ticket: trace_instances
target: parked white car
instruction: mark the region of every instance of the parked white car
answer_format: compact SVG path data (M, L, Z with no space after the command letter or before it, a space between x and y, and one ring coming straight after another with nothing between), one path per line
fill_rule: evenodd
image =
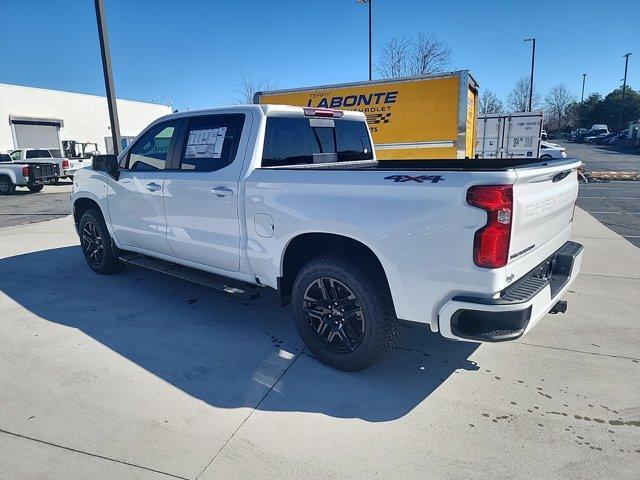
M117 159L112 155L96 157L93 169L77 170L71 196L74 218L86 261L93 270L104 275L117 272L129 263L209 286L244 299L256 298L264 287L278 290L282 303L291 303L295 324L308 349L323 362L341 370L357 371L371 366L391 350L398 332L398 319L413 322L451 339L478 342L496 342L518 339L548 313L564 312L567 303L559 300L579 273L583 246L570 241L580 161L569 159L547 160L533 159L393 161L377 163L364 113L274 105L250 105L167 115L151 124Z
M544 159L553 158L566 158L567 156L565 148L557 144L544 141L540 141L540 158Z

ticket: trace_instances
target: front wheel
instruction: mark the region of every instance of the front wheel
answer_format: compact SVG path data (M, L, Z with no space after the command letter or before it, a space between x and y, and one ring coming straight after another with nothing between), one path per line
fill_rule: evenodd
M80 237L82 250L86 261L93 270L101 274L111 274L122 270L125 265L118 259L116 246L114 246L101 213L95 209L89 209L82 215L78 229Z
M391 351L397 337L399 329L390 294L384 278L372 270L343 256L328 254L313 259L303 266L295 280L292 293L294 320L299 334L310 351L323 363L343 371L358 371L366 369L380 360Z

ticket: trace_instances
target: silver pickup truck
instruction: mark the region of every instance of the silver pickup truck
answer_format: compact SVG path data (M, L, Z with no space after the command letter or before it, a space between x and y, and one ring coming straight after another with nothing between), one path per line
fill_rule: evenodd
M55 163L29 162L14 162L9 154L0 154L0 195L9 195L15 192L16 187L25 187L33 192L37 192L41 191L45 182L57 178L59 171L58 167Z

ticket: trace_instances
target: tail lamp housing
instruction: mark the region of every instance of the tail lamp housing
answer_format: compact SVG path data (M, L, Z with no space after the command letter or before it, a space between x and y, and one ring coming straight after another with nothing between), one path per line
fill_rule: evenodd
M21 168L21 172L23 177L28 177L29 175L29 167L30 166L26 165Z
M67 159L63 159L62 164L62 168L64 169L68 169L69 167L69 160Z
M487 212L487 223L475 233L473 255L475 264L480 267L487 268L501 268L507 264L511 233L513 201L513 192L512 185L476 185L467 190L467 203L472 206L483 209Z

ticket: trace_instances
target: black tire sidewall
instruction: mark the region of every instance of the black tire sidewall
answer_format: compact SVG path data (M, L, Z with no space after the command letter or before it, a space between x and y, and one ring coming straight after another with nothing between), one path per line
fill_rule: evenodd
M386 352L385 338L386 324L394 321L385 302L385 294L372 278L370 274L346 258L341 258L331 255L326 255L312 260L303 267L296 278L292 291L292 302L294 321L301 337L311 352L323 363L344 371L357 371L365 369L377 362ZM364 337L355 351L348 353L338 353L327 350L324 343L311 332L308 325L306 316L303 311L303 300L305 291L309 285L320 277L332 277L346 285L357 298L363 311L365 328Z
M44 187L44 185L40 184L38 185L28 185L27 188L32 192L36 193L42 191Z
M15 186L11 181L11 180L6 177L2 177L1 179L0 177L0 182L7 185L6 190L2 191L0 189L0 195L9 195L13 194L15 190Z
M98 273L103 274L109 274L121 270L124 266L118 259L112 247L112 241L105 223L100 213L93 209L88 209L82 216L78 226L79 233L82 251L86 261L91 268ZM102 262L98 265L91 261L87 254L83 238L83 232L85 225L89 222L93 222L98 230L102 239L104 252Z

